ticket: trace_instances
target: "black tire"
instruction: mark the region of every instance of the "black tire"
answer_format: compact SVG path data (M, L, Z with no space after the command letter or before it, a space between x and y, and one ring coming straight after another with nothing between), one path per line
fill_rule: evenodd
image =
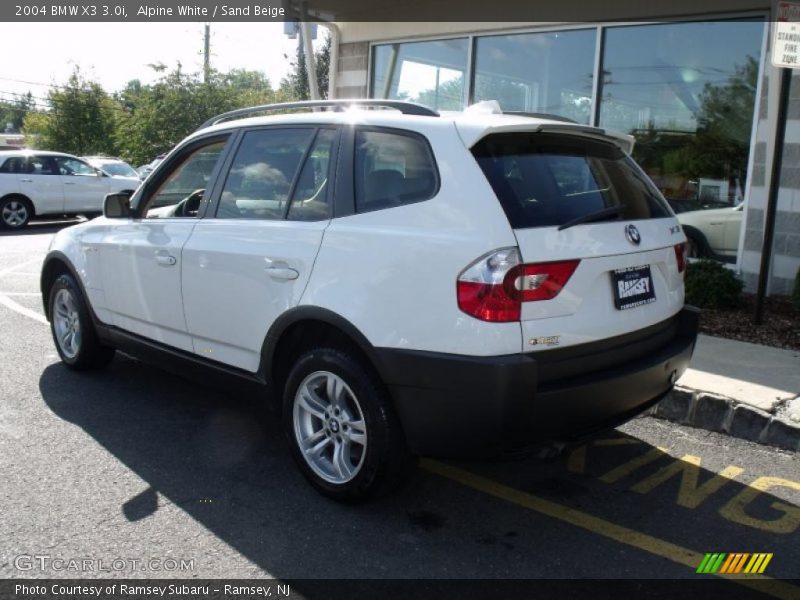
M408 450L400 424L388 395L379 379L359 357L350 351L330 347L310 350L298 357L287 378L283 398L283 423L293 457L305 477L318 491L337 501L357 502L386 493L401 483L413 468L415 461ZM314 471L304 456L297 435L295 424L295 400L302 382L320 372L331 373L341 378L352 393L363 416L367 440L361 465L351 480L341 483L335 483L327 480Z
M34 210L30 201L26 198L18 196L9 196L0 200L0 226L9 230L19 230L25 228L33 215L34 217Z
M687 249L686 254L687 258L693 258L698 259L708 257L707 245L704 239L700 235L690 231L685 231L687 239Z
M59 355L62 361L68 368L80 371L105 368L114 357L115 352L113 348L103 345L98 338L84 297L75 279L69 274L63 274L56 279L50 290L48 301L48 313L53 339ZM74 302L73 322L77 316L78 336L73 353L67 350L65 342L59 340L59 334L58 329L64 321L57 312L61 310L63 315L61 299L65 298L60 292L72 298ZM71 316L73 311L68 312Z

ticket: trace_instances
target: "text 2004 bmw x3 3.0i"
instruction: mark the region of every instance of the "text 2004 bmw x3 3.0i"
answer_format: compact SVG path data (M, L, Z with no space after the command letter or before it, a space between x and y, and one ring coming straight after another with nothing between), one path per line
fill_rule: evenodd
M131 198L118 194L106 197L105 216L57 233L42 271L42 290L58 353L75 370L104 366L116 348L169 367L237 377L262 386L282 411L286 432L299 467L317 489L340 500L364 497L400 478L415 455L455 456L496 454L545 441L569 438L619 424L659 401L688 366L696 338L697 312L684 306L685 237L662 196L629 156L632 139L560 120L477 110L442 115L419 105L388 101L332 101L313 104L334 110L242 118L274 107L246 109L218 117L176 147Z

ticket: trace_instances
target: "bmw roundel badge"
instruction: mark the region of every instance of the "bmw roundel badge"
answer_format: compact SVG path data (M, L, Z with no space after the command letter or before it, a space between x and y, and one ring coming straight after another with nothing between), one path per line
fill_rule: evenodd
M625 235L629 242L635 245L639 245L641 241L641 236L639 230L632 224L630 224L625 227Z

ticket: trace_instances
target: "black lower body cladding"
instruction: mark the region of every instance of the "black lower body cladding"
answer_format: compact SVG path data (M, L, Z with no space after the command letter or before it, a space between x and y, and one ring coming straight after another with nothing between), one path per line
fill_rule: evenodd
M688 366L697 338L699 310L688 306L671 318L646 329L598 342L531 354L479 357L382 348L376 349L383 377L392 395L411 450L422 455L459 457L490 456L543 442L573 439L623 423L653 405L665 395Z

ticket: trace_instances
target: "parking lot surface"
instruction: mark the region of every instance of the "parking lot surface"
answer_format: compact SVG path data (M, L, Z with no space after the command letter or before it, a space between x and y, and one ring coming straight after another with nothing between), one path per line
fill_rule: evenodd
M72 373L59 363L44 317L38 287L39 269L51 236L63 225L35 224L17 235L0 234L0 470L3 474L0 517L0 577L265 577L288 578L683 578L714 577L695 573L706 553L773 553L764 575L774 597L800 597L800 588L782 579L800 578L800 466L796 454L644 417L571 448L556 458L481 462L424 460L410 483L391 496L360 506L339 505L316 494L293 465L276 417L262 417L256 401L174 376L119 354L107 371L89 374ZM55 569L52 559L90 559L91 570ZM126 560L124 569L108 568L116 558ZM738 584L749 585L753 580L731 576ZM50 562L22 558L45 555Z

